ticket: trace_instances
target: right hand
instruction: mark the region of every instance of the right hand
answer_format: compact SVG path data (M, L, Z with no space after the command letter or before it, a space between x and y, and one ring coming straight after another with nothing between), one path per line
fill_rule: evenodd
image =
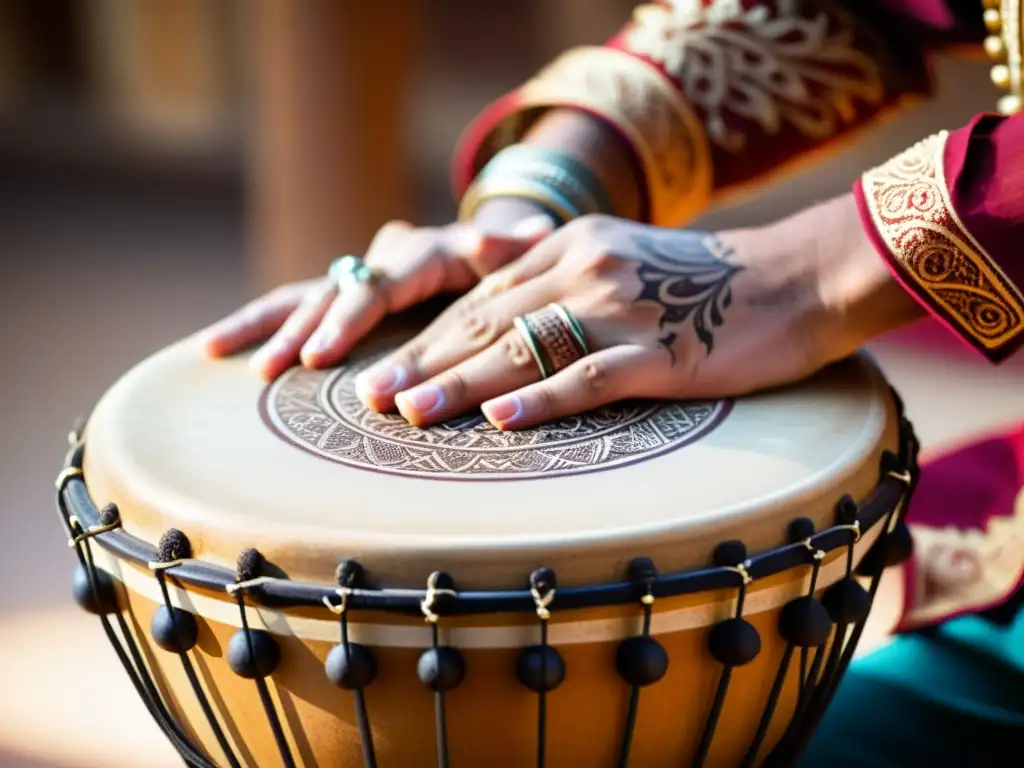
M265 380L272 381L298 362L315 369L337 365L382 319L441 293L464 293L482 278L518 258L555 229L552 220L541 213L521 220L498 235L475 223L456 223L437 228L417 228L405 222L392 222L379 229L363 261L380 275L371 284L353 285L340 292L335 282L326 277L284 285L253 301L204 331L206 352L215 357L227 356L262 342L262 348L251 358L251 366Z

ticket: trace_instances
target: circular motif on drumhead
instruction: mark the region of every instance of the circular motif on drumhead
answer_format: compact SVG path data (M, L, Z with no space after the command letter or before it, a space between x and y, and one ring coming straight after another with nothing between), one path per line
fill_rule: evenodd
M479 412L424 429L415 427L396 414L376 414L365 407L355 393L355 377L378 358L370 357L330 372L294 368L265 390L261 406L264 420L279 437L322 458L358 468L404 475L451 480L489 480L546 477L602 470L655 457L684 446L716 427L730 410L731 401L673 402L623 402L526 431L502 432L493 427Z

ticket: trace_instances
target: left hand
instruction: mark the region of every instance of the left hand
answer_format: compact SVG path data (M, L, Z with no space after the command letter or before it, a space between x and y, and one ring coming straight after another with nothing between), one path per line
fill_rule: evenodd
M399 350L361 374L356 388L365 405L382 413L396 408L410 422L420 427L447 420L479 407L494 426L502 430L521 429L628 398L707 398L739 395L797 380L858 348L867 338L916 317L916 304L899 288L861 230L852 199L847 197L765 229L736 230L714 234L663 229L606 217L589 217L570 223L514 263L490 275ZM513 319L542 309L556 301L578 319L591 352L544 380L526 342L514 328ZM402 391L389 391L386 384L400 380Z

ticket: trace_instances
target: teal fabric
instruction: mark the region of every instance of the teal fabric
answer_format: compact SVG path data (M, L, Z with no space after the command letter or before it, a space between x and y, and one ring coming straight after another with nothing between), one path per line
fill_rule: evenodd
M800 768L918 768L980 768L1024 765L1024 610L1007 626L999 626L974 616L951 620L928 634L901 636L885 647L853 662L800 764Z

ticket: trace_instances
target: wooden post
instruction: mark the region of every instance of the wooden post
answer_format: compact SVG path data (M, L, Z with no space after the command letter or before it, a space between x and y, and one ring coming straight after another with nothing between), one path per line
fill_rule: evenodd
M346 252L362 253L379 227L389 219L410 217L411 193L406 149L417 46L416 0L377 0L373 2L339 2L335 0L254 0L253 11L255 125L251 184L252 284L255 291L324 273L331 259Z

